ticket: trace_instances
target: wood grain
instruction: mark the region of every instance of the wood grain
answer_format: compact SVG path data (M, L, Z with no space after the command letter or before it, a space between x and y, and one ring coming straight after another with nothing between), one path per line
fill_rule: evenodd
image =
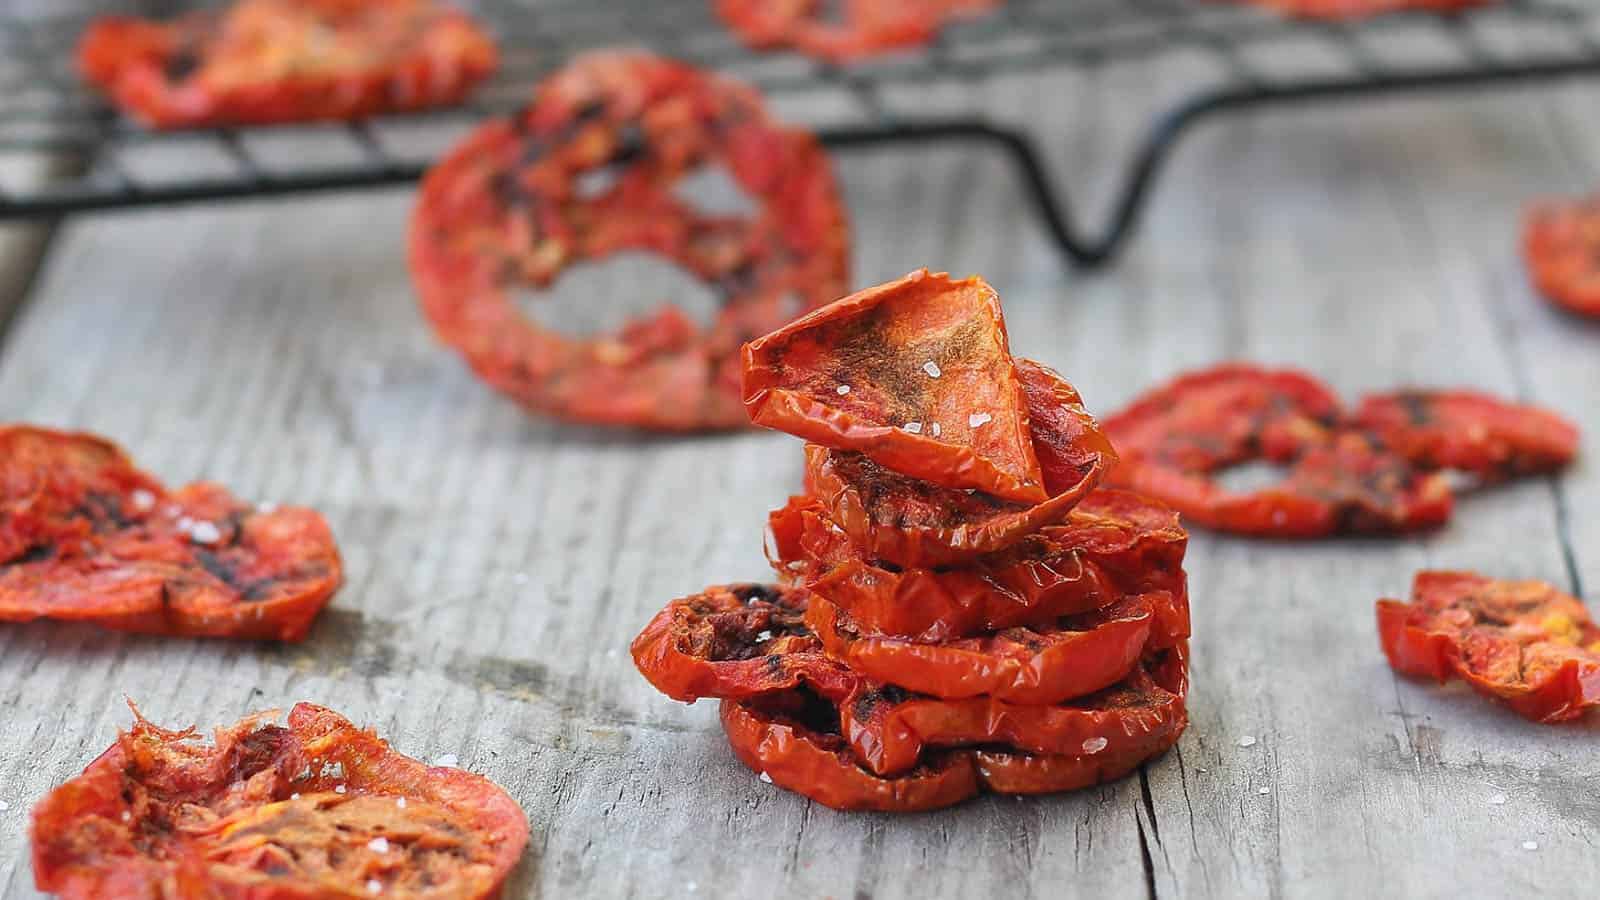
M1534 727L1463 692L1396 680L1376 647L1371 601L1404 592L1418 567L1457 566L1578 586L1600 584L1600 477L1588 459L1563 476L1470 495L1447 530L1416 540L1273 544L1196 534L1190 556L1196 634L1194 725L1176 751L1123 782L1055 799L983 799L944 813L903 818L835 813L756 781L725 749L712 705L676 706L649 689L627 661L627 641L662 602L711 582L760 578L763 513L799 484L799 442L761 433L668 440L533 421L478 383L429 334L414 306L401 251L409 191L77 217L55 239L41 277L0 348L0 409L6 417L106 432L167 480L222 479L244 496L316 505L328 514L347 556L349 582L304 646L161 641L44 624L0 630L0 895L31 897L25 812L42 792L81 769L127 722L126 693L157 722L211 726L255 709L315 699L377 728L405 752L428 759L448 752L509 788L530 815L535 837L513 896L1197 896L1581 896L1591 889L1599 827L1597 726ZM1600 149L1589 126L1597 91L1580 88L1421 98L1233 117L1196 133L1166 173L1140 240L1118 268L1093 275L1066 270L1031 218L1019 184L1000 159L967 149L852 152L838 162L854 217L862 285L923 265L986 274L1004 296L1016 351L1059 366L1099 411L1111 410L1160 377L1232 356L1309 367L1350 396L1403 383L1476 385L1548 403L1599 435L1600 329L1556 313L1528 291L1515 249L1519 208L1533 194L1575 191L1595 182ZM997 81L900 99L1031 122L1069 186L1097 206L1144 114L1205 67L1184 60ZM588 294L635 294L645 284L585 272Z

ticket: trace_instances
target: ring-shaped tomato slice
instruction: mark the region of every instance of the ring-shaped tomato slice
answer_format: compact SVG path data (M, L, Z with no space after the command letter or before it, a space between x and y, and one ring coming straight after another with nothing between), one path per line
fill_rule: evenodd
M1342 413L1332 392L1308 376L1293 371L1271 371L1243 365L1226 365L1184 376L1150 392L1106 421L1106 430L1122 455L1120 464L1108 475L1108 483L1160 499L1189 519L1219 530L1270 537L1315 537L1348 532L1402 532L1437 527L1448 518L1454 501L1444 475L1419 469L1367 433L1342 427ZM1215 478L1223 469L1257 460L1286 464L1290 469L1280 484L1252 491L1228 491Z
M740 82L641 52L596 52L579 57L541 82L528 106L514 116L488 121L461 141L424 178L409 229L409 266L426 315L439 338L460 352L479 377L533 411L575 421L675 431L734 428L748 424L739 394L740 346L841 295L847 288L850 255L847 214L826 154L813 135L773 120L759 94ZM594 335L567 334L522 312L518 290L547 288L569 265L626 251L648 252L677 263L716 292L720 306L705 325L670 303ZM681 179L719 165L753 203L750 215L704 211L680 195Z

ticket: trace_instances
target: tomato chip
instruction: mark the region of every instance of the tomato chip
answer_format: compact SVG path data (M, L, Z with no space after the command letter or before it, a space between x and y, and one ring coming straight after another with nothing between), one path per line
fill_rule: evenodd
M859 451L887 470L947 487L976 489L1013 502L1040 503L1048 498L1031 439L1028 402L1011 356L997 294L978 276L954 282L944 273L930 274L925 269L840 299L744 346L743 393L751 421L833 449Z
M802 590L753 583L713 587L667 605L633 641L632 652L636 667L654 687L676 700L691 702L703 697L741 699L807 684L828 697L841 698L856 688L856 676L824 655L822 645L803 622L810 596Z
M439 337L462 353L477 375L534 411L578 421L680 431L746 425L739 393L739 346L844 293L850 255L846 214L825 153L812 135L773 122L753 89L679 63L641 53L596 53L581 57L540 84L531 104L513 118L490 121L467 137L425 176L410 227L410 268L425 311ZM520 286L547 287L570 263L630 250L654 253L675 261L716 289L723 303L714 323L704 330L674 305L631 320L613 332L584 337L563 335L522 315L513 294ZM706 165L720 165L753 200L756 210L750 217L704 213L673 192L678 179ZM590 190L583 175L615 171L611 185Z
M1544 202L1532 206L1525 216L1522 242L1525 262L1534 285L1547 299L1569 311L1586 316L1600 317L1600 195L1585 198Z
M1308 376L1288 371L1273 372L1242 365L1227 365L1184 376L1146 395L1106 421L1106 430L1121 453L1121 463L1107 476L1110 483L1160 499L1193 520L1220 530L1275 537L1314 537L1343 532L1397 532L1435 527L1447 520L1453 501L1448 482L1441 474L1421 471L1368 435L1340 427L1341 409L1331 392ZM1212 477L1222 469L1259 459L1291 465L1285 480L1277 486L1249 492L1226 491Z
M1070 756L988 748L977 750L974 754L981 784L989 791L1005 794L1049 794L1075 790L1120 779L1130 774L1146 761L1165 752L1177 743L1186 726L1186 715L1184 724L1173 730L1146 752Z
M332 535L322 517L310 509L243 505L218 485L199 483L171 492L137 469L116 447L97 437L22 426L0 427L0 621L28 621L41 618L92 622L113 629L172 635L301 640L342 581L342 564Z
M1424 11L1438 13L1455 13L1486 4L1496 0L1254 0L1257 4L1290 16L1321 19L1349 20L1408 11Z
M1064 615L1086 612L1107 605L1129 591L1166 590L1179 598L1187 597L1182 563L1188 537L1172 511L1128 492L1099 489L1088 494L1061 525L1049 526L1020 540L1016 545L953 569L883 567L865 559L841 530L828 521L819 504L801 497L769 515L770 559L781 575L829 599L867 631L933 643L1012 627L1046 623Z
M1355 417L1354 423L1378 436L1390 447L1419 466L1466 471L1491 479L1551 471L1568 464L1575 457L1579 438L1577 427L1551 411L1532 406L1507 402L1483 393L1467 391L1408 390L1365 397Z
M835 605L814 596L806 618L830 655L866 678L942 699L962 699L983 695L1020 704L1051 705L1101 690L1129 676L1147 647L1163 648L1188 638L1187 610L1173 611L1173 597L1164 593L1129 596L1094 612L1065 617L1048 626L1010 628L984 636L936 643L912 641L865 632ZM1157 606L1168 607L1166 615L1157 616ZM1168 624L1180 628L1175 634L1165 630Z
M977 15L996 7L1004 0L849 0L841 6L842 22L832 23L822 20L827 4L818 0L716 0L716 12L745 44L759 50L791 47L809 55L837 64L931 43L948 21Z
M730 744L740 761L772 782L835 809L904 812L930 810L953 805L978 794L977 773L970 752L931 752L925 759L893 778L877 776L862 767L839 732L839 712L831 701L802 689L743 701L724 700L721 706L721 719Z
M1376 609L1380 641L1393 669L1404 674L1444 681L1457 676L1483 695L1503 701L1519 714L1534 721L1550 723L1573 719L1600 702L1600 630L1580 601L1541 581L1500 581L1469 572L1423 571L1414 578L1412 601L1379 600Z
M1014 544L1043 527L1062 521L1118 459L1095 420L1076 402L1077 394L1050 369L1019 359L1017 367L1030 408L1031 438L1049 499L1034 505L1005 500L982 491L948 488L889 470L856 451L831 450L811 443L806 446L806 487L867 557L908 567L956 565Z
M360 118L381 113L411 111L460 102L497 67L497 51L492 41L469 16L431 0L239 0L224 13L197 12L165 24L110 15L93 22L78 46L78 64L83 76L126 112L152 128L182 128Z
M1075 756L1100 754L1151 754L1186 723L1184 696L1163 689L1142 666L1124 681L1096 693L1059 705L1025 705L989 697L947 700L916 695L889 685L870 685L841 705L841 730L860 760L875 774L891 776L914 768L925 747L969 746L1000 743L1031 752Z
M360 730L331 710L302 702L291 711L286 727L267 723L271 714L257 714L216 732L214 746L196 743L196 730L168 731L141 718L81 774L47 794L32 812L32 860L37 888L66 898L139 897L248 897L263 900L339 896L487 898L493 896L521 856L530 832L518 803L488 779L454 768L430 767L398 753L369 730Z

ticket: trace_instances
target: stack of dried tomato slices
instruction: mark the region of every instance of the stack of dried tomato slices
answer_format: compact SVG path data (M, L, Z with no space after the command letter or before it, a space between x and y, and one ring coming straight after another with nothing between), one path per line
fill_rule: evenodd
M948 806L985 789L1003 793L1045 793L1075 789L1124 775L1174 744L1186 725L1188 606L1183 560L1187 537L1173 512L1138 495L1095 488L1116 455L1070 384L1045 366L1011 357L997 296L986 283L922 271L842 299L744 347L744 398L753 421L806 438L806 492L771 514L769 555L784 584L718 586L668 605L633 642L634 661L649 681L674 699L721 698L723 724L736 755L766 779L836 808L905 811Z

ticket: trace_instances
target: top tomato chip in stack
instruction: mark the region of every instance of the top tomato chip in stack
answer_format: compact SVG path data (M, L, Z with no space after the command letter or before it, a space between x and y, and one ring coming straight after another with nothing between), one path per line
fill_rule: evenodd
M1127 774L1174 744L1185 728L1189 615L1182 561L1187 538L1171 511L1138 495L1095 488L1117 455L1071 385L1047 367L1011 357L998 299L986 282L920 271L838 301L744 347L744 398L753 421L806 438L806 493L771 515L768 553L783 585L716 588L674 602L634 641L633 656L644 677L674 699L720 698L725 731L737 757L772 782L837 808L906 811L950 805L978 792L1043 793L1079 788Z
M893 472L949 487L980 489L1003 499L1036 503L1047 499L1039 463L1031 442L1026 396L1009 352L998 297L990 286L975 277L959 281L923 270L839 300L744 346L744 400L752 421L837 450L856 450Z

